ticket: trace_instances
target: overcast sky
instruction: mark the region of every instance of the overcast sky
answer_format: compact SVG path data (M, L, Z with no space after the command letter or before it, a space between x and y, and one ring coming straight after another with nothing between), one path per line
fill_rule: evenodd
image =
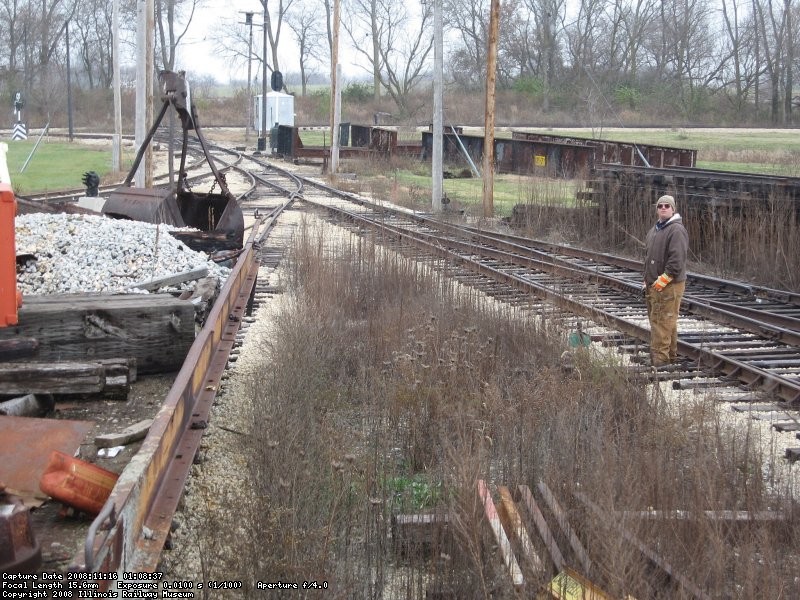
M195 76L211 75L221 82L226 83L231 80L247 80L247 65L233 66L229 60L218 57L214 51L216 35L227 27L232 27L237 23L244 23L244 11L255 12L254 23L263 22L263 8L258 0L206 0L203 7L196 13L187 33L181 41L176 67L187 71L187 74ZM279 48L281 66L283 71L298 73L297 52L292 33L284 24L281 31L281 40ZM365 71L351 64L353 53L348 49L346 36L342 30L340 42L340 60L345 77L361 77ZM254 27L254 45L260 50L262 41L260 27ZM326 74L328 70L327 64L323 70ZM253 69L258 68L254 62Z

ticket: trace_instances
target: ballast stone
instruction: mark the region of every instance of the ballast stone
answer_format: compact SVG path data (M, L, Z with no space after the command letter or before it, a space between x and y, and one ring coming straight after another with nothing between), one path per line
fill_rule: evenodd
M23 295L42 295L89 292L118 293L148 293L128 288L141 281L170 275L206 266L210 276L224 281L230 273L230 269L217 265L204 253L193 250L169 234L170 231L192 231L192 228L183 228L83 214L66 214L33 213L16 216L16 256L24 258L17 275L18 288ZM176 287L181 290L193 290L195 282L191 281Z

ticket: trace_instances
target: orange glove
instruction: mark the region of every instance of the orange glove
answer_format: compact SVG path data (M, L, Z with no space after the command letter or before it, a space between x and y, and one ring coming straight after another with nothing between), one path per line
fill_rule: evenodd
M652 286L657 292L661 292L674 278L663 272L657 279Z

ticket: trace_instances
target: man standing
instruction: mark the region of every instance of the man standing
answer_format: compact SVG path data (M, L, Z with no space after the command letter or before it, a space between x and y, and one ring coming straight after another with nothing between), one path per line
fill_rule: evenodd
M662 195L656 203L657 221L654 227L648 232L646 240L646 256L644 264L644 280L646 304L651 331L651 364L656 367L672 363L677 359L677 323L680 304L685 290L686 278L686 263L688 251L688 234L676 209L675 199L670 195Z

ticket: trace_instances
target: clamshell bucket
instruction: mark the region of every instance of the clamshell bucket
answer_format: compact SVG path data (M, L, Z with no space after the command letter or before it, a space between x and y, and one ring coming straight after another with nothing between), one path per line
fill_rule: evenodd
M130 187L119 189L111 193L101 212L112 218L134 220L157 224L163 223L177 227L190 227L212 234L182 232L177 236L194 249L200 250L241 248L243 244L244 226L243 213L235 200L223 194L198 194L185 190L175 192L167 189Z
M200 233L181 232L179 237L192 248L207 251L239 248L243 247L244 221L242 210L235 198L228 189L224 178L218 171L207 149L197 118L196 112L191 104L188 87L182 73L163 71L158 75L163 88L161 111L140 148L131 170L122 187L112 192L101 211L109 217L156 223L163 223L179 227L190 227L200 230ZM135 173L149 144L169 106L173 106L179 114L183 128L183 143L180 168L177 179L180 183L176 188L161 187L149 188L130 187ZM185 168L188 133L191 128L195 130L208 162L221 193L197 193L187 188Z

